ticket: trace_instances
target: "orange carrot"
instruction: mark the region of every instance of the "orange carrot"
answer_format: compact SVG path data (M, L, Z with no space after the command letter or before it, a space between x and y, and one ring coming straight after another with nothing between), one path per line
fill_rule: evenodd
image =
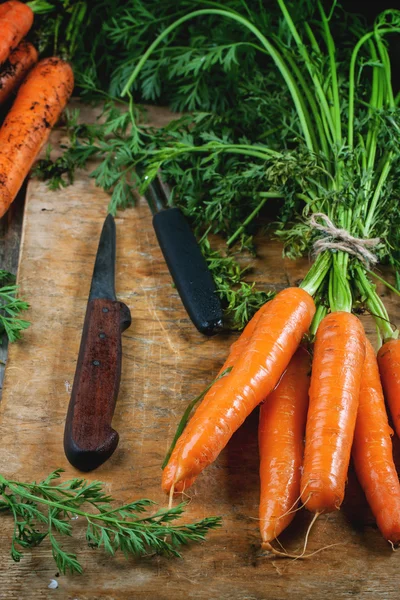
M57 121L69 98L73 88L73 74L70 66L59 58L50 58L39 62L30 73L20 88L15 101L0 130L0 218L6 212L19 190L43 144L47 141L51 129Z
M13 49L17 47L20 42L26 35L30 29L33 23L33 12L27 5L17 0L10 0L0 5L0 64L5 62Z
M172 485L195 476L215 460L233 434L257 405L273 390L289 363L310 325L315 312L314 301L308 293L299 288L288 288L277 294L266 306L245 349L240 355L231 372L218 381L219 385L215 394L212 387L190 420L171 456L170 462L174 469L163 470L163 489L168 492Z
M26 76L34 64L37 62L38 54L33 45L28 42L22 41L15 50L12 51L7 61L2 66L0 69L0 106L9 98L11 94L17 90L20 84Z
M316 336L309 397L310 401L307 419L304 463L304 467L301 483L302 501L310 511L317 513L334 511L340 507L343 499L357 414L360 388L365 352L365 334L358 317L346 312L335 312L329 314L321 321Z
M260 521L260 531L264 549L270 549L270 544L289 524L293 519L300 495L301 468L303 457L303 442L307 413L311 363L309 353L301 346L292 358L287 369L276 388L267 398L260 408L259 427L260 480L261 485L259 515Z
M400 542L400 485L393 459L391 436L393 432L389 426L385 406L383 393L376 356L371 344L367 339L366 344L366 352L360 392L360 397L352 453L354 464L358 479L364 491L379 528L385 539L396 545Z
M387 401L395 430L400 438L400 340L393 339L383 344L379 351L377 356L382 384L385 397Z
M225 370L234 366L247 345L262 314L266 308L268 303L266 303L260 308L246 326L239 338L231 345L228 357L217 375L221 375ZM163 486L168 490L172 485L177 466L176 457L179 452L178 449L185 439L185 435L181 435L175 447L175 451L164 470L163 475ZM214 396L221 386L222 379L218 379L206 395L197 410L199 415L200 407L202 411ZM184 480L178 483L175 487L175 492L180 492L186 489L193 484L195 477L193 477L188 480Z

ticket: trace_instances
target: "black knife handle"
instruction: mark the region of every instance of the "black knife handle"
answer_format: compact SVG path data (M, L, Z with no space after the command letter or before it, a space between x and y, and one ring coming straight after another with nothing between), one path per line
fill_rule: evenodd
M121 333L130 326L131 318L129 308L122 302L99 298L90 301L87 306L76 370L65 426L64 439L64 449L69 462L80 471L89 471L99 466L112 455L118 444L119 438L118 434L111 425L119 389L122 353L121 346Z
M153 224L159 244L172 277L185 308L193 323L200 332L209 336L216 334L221 330L223 317L222 308L218 297L213 279L193 233L187 221L179 208L169 208L156 213L153 218Z

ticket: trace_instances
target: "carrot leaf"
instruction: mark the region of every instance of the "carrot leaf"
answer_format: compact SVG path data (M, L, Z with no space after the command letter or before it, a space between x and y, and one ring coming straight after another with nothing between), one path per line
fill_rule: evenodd
M14 282L15 276L3 270L0 270L0 334L5 333L10 342L14 342L21 338L21 332L29 327L30 323L26 320L20 318L19 313L29 308L29 304L17 297L18 287Z
M103 549L106 553L113 555L118 551L122 552L127 559L129 555L142 556L152 553L162 554L171 557L180 557L179 547L190 542L202 542L209 531L220 526L222 520L218 517L211 517L190 523L174 523L184 513L185 503L166 509L160 509L154 512L148 512L154 504L151 500L141 499L117 506L113 506L113 498L105 491L101 482L77 478L59 483L58 480L63 470L59 468L41 482L28 483L11 480L0 474L0 514L10 514L14 521L14 528L11 541L11 558L18 563L22 559L24 550L33 548L46 542L50 544L52 556L60 572L83 573L83 568L74 552L67 552L60 543L62 536L71 537L73 531L72 522L79 518L86 522L86 541L91 548Z

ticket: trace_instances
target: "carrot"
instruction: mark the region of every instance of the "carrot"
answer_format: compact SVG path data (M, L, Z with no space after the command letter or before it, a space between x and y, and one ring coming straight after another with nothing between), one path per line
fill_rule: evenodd
M33 12L27 5L17 0L10 0L0 5L0 64L5 62L13 49L15 49L28 32L33 24Z
M310 388L310 401L307 419L304 464L304 468L301 482L302 502L311 511L317 513L334 511L340 507L343 499L357 414L359 396L365 353L365 334L358 317L346 312L334 312L329 314L321 321L316 336Z
M58 119L68 100L73 88L73 74L70 66L59 58L50 58L39 62L30 73L20 88L15 101L0 130L0 218L6 212L19 190L43 144L47 141L51 129Z
M353 460L357 476L366 496L379 528L385 539L396 545L400 542L400 484L393 458L391 436L393 432L388 423L383 393L376 356L371 344L367 339L366 344L366 354L361 384L359 405L352 451Z
M37 62L38 54L33 45L28 42L23 41L18 45L16 49L12 51L8 59L3 65L0 70L0 106L9 98L12 93L17 90L20 84L34 64Z
M217 377L227 369L233 367L236 363L239 357L247 345L262 314L265 310L268 303L266 303L258 310L246 326L239 338L231 345L228 357L219 372ZM184 442L185 436L181 435L175 447L175 453L170 459L163 472L163 486L168 491L172 485L177 465L176 457L179 452L178 449ZM218 379L206 395L197 410L199 415L200 406L203 411L221 386L222 380ZM175 487L175 492L180 492L186 489L193 484L195 477L179 482Z
M207 466L213 462L235 432L254 408L273 390L288 365L302 338L310 326L315 310L314 300L307 292L299 288L287 288L276 295L274 299L267 304L245 348L234 365L232 371L218 381L219 385L216 391L212 387L190 420L171 456L170 462L173 468L164 473L162 486L165 491L170 491L171 486L197 475Z
M381 379L385 397L387 401L395 430L400 438L400 340L393 339L383 344L379 351L377 356Z
M258 434L259 438L260 470L260 481L261 485L259 515L261 536L264 549L270 549L270 542L278 536L289 524L293 519L300 495L301 468L303 457L303 440L306 422L311 363L309 353L301 346L294 355L278 385L261 406L260 410Z

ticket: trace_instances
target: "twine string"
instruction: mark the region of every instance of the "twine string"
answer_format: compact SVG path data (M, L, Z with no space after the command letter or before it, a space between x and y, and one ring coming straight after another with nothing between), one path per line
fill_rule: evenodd
M335 226L327 215L323 213L314 213L309 220L309 224L311 228L319 231L325 235L319 238L314 242L313 249L314 257L322 252L328 250L333 250L342 251L357 257L365 266L375 265L378 261L378 257L371 251L380 243L380 238L358 238L353 236L345 229L339 228Z

